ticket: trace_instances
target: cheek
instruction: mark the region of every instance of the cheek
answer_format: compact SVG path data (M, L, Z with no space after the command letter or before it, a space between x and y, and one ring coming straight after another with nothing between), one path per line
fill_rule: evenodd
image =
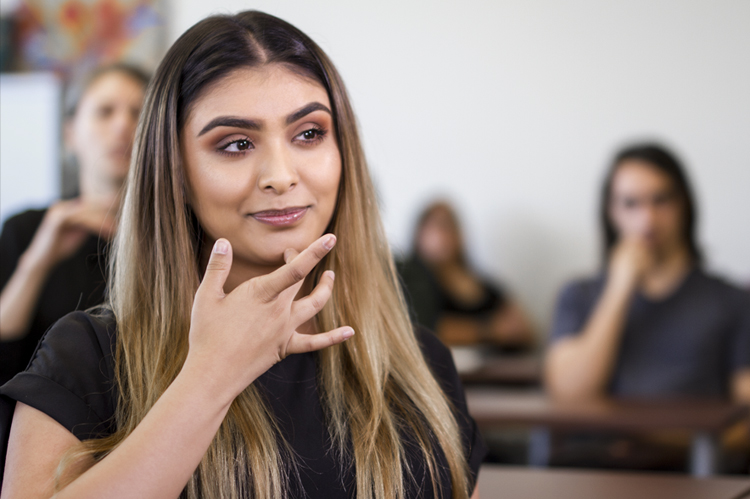
M235 180L230 176L220 175L203 165L198 168L187 166L186 177L188 188L189 201L200 222L208 229L209 225L220 223L226 218L222 215L235 199L241 183Z
M329 202L335 205L341 179L342 166L337 150L334 154L328 154L320 161L316 162L317 166L308 170L307 177L307 183L314 192L320 202Z

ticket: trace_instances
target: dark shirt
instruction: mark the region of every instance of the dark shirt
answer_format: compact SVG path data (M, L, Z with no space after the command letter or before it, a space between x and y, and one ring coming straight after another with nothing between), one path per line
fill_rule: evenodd
M14 401L20 401L49 415L82 440L109 435L113 432L112 419L117 401L113 380L114 366L112 353L116 334L114 319L110 313L97 317L81 312L75 312L62 319L47 333L40 344L28 369L0 388L0 414L11 414ZM353 466L341 466L334 452L330 452L330 442L317 384L317 356L314 352L290 356L275 365L255 381L266 396L284 438L297 456L300 484L308 497L342 498L353 497L356 488ZM448 349L428 332L417 330L417 336L424 356L438 381L454 405L466 456L474 481L486 450L475 423L468 414L464 393ZM416 482L406 482L407 497L432 497L432 489L428 480L422 485L419 470L424 471L421 454L414 449L415 440L405 433L405 448ZM438 452L438 469L445 469L447 465L442 454ZM444 490L450 491L450 478L445 476ZM293 496L302 495L292 482ZM7 427L2 430L7 443Z
M97 236L91 235L76 253L53 269L44 285L34 310L28 333L21 339L0 343L0 386L26 367L39 340L54 322L73 310L83 310L102 303L105 291L106 271L103 256L106 250L104 241L100 242ZM16 269L20 258L29 246L45 215L47 210L29 210L9 218L5 223L0 238L0 290L4 289Z
M414 322L421 324L430 329L435 330L439 319L444 315L451 315L475 318L479 320L487 319L494 312L501 309L505 303L506 299L502 290L488 281L483 279L479 280L482 290L482 298L475 303L467 304L458 300L447 290L442 287L433 273L421 259L414 256L397 263L397 267L406 299Z
M743 368L750 368L750 294L702 271L695 267L671 295L656 301L636 293L629 307L615 366L609 386L609 393L619 396L652 397L674 396L730 398L732 374ZM595 308L605 284L605 276L573 282L564 288L559 299L549 342L554 342L564 337L580 333Z

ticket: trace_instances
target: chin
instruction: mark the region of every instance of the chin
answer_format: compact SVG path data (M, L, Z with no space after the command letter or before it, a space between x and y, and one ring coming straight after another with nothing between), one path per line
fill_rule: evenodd
M261 238L266 241L262 249L259 254L262 260L274 265L281 263L283 264L283 255L286 250L291 248L299 252L303 251L319 237L323 234L322 230L319 235L312 234L308 231L294 230L287 230L270 234Z

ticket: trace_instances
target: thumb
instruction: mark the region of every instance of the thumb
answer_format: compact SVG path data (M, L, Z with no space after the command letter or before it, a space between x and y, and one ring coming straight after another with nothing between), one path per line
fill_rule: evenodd
M232 250L231 245L228 240L221 238L215 242L208 262L200 289L204 289L223 297L224 295L223 287L231 268L232 260Z

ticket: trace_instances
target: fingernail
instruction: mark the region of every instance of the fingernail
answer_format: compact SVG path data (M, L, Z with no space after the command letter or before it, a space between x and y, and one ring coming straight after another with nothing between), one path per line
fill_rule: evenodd
M323 244L325 248L329 250L332 249L335 244L336 239L334 235L330 235L325 239Z
M330 270L327 270L326 273L330 276L331 280L335 280L335 275L334 271Z
M222 239L220 239L216 241L214 248L214 252L217 254L223 255L227 254L229 250L229 246L227 241Z
M347 339L351 337L355 334L353 329L350 328L343 331L342 336L345 339Z

